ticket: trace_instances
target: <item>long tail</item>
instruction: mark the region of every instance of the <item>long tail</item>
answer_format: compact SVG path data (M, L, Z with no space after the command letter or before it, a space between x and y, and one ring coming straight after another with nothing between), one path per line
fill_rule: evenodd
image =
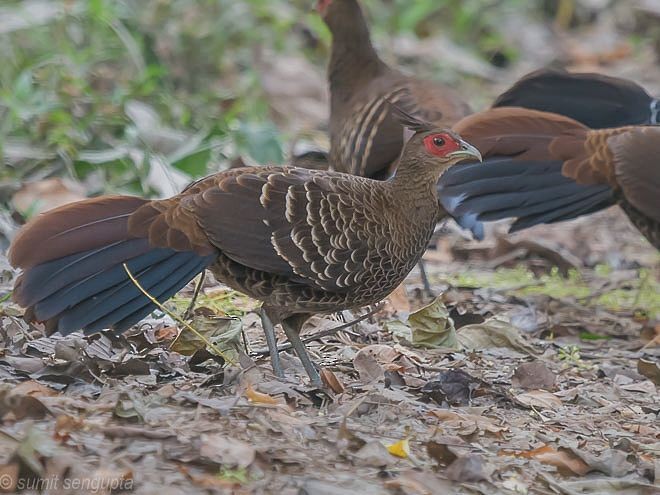
M152 203L148 200L126 196L109 196L82 201L61 207L41 215L29 223L21 230L10 248L9 257L11 265L24 269L14 288L14 301L27 308L26 317L33 321L45 322L47 330L67 334L82 328L88 334L108 327L120 332L130 327L156 308L136 287L125 272L124 263L145 289L160 302L165 301L211 264L215 256L206 252L159 247L147 237L129 232L129 220L137 210Z
M571 73L561 70L541 69L525 76L509 89L498 97L492 107L508 107L515 106L555 113L572 118L594 129L617 127L641 124L657 124L656 101L640 86L632 81L599 74L585 73Z
M607 185L582 185L561 174L563 162L550 160L546 161L514 160L507 158L491 158L483 163L455 165L445 172L438 183L438 190L442 205L457 221L462 227L470 229L477 240L483 238L483 221L492 221L511 218L517 218L509 230L513 232L543 223L553 223L570 219L603 209L615 203L612 189Z

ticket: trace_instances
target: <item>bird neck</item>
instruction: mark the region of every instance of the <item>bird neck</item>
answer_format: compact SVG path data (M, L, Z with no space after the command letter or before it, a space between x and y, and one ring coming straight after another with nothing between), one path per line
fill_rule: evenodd
M369 30L362 11L356 0L343 0L329 16L326 21L332 34L332 51L328 69L328 76L333 96L348 97L355 91L355 87L365 83L382 73L387 67L380 59L371 42Z
M410 269L420 259L435 229L436 224L442 217L442 212L439 206L436 185L436 177L410 168L402 168L388 181L389 195L389 206L384 215L392 229L391 242L397 246L397 252L406 253Z
M438 198L437 191L437 185L438 175L434 169L414 158L411 158L400 163L394 175L390 180L390 186L395 197L401 198L404 202L405 207L409 207L413 210L428 208L430 210L437 209Z

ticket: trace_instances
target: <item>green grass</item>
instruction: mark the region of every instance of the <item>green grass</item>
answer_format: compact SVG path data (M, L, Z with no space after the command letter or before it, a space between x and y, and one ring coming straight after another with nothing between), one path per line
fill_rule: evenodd
M501 290L512 295L523 297L534 295L545 295L559 299L572 299L590 306L599 306L611 311L629 313L639 310L651 317L660 316L660 283L647 268L639 270L635 278L627 282L625 288L613 288L593 297L594 289L578 271L570 270L568 277L563 277L557 269L538 277L522 264L514 268L501 268L493 272L481 272L468 270L443 277L444 281L453 286L472 288L480 288L485 287ZM594 269L592 282L606 282L612 269L604 265Z
M194 178L217 170L237 156L247 157L254 163L281 163L284 159L284 143L290 138L275 127L255 69L255 48L260 45L278 52L303 54L322 70L326 63L331 35L313 8L315 0L146 0L139 2L107 0L76 0L43 2L60 9L60 13L29 24L41 12L27 10L31 4L13 0L0 5L3 17L20 23L6 22L0 31L0 152L7 166L0 168L0 182L23 181L55 175L67 176L84 182L91 194L119 191L150 195L163 193L149 176L156 164ZM422 0L412 3L400 0L364 0L376 41L385 51L392 34L408 33L422 37L443 34L487 58L493 50L515 52L514 47L508 47L498 29L498 19L515 9L532 9L529 3L518 0L481 2L452 0ZM132 110L139 101L157 120Z

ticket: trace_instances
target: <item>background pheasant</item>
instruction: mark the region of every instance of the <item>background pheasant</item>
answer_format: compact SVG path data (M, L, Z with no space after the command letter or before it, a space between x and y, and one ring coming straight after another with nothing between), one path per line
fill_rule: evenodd
M494 101L492 108L515 106L555 113L575 119L588 127L596 129L629 125L650 124L658 124L660 107L658 100L654 98L643 88L634 81L595 73L573 73L556 69L539 69L523 77Z
M469 106L451 89L437 83L407 76L384 63L377 54L371 42L369 30L360 6L356 0L319 0L317 8L332 34L332 52L327 71L331 98L330 121L330 148L329 159L332 169L382 180L390 174L403 146L404 138L401 128L387 101L398 102L405 95L405 109L425 122L431 122L440 127L449 127L470 112Z
M451 214L463 218L465 226L472 228L476 236L483 236L480 221L515 218L511 232L542 223L552 223L588 214L618 203L641 233L656 247L660 249L660 210L658 200L660 196L660 169L656 157L660 155L660 126L629 126L605 129L591 129L572 119L555 114L513 107L501 107L468 117L456 125L455 129L478 146L486 159L484 164L471 164L455 166L442 176L438 186L442 203Z

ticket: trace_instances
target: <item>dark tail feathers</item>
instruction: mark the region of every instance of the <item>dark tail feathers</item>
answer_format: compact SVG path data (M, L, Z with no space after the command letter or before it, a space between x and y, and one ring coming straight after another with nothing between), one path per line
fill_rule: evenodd
M25 226L12 244L9 256L11 264L25 269L15 285L14 300L28 309L26 315L29 319L45 322L48 329L66 334L83 328L88 334L109 327L119 332L129 328L156 308L127 277L123 262L146 290L160 302L167 300L210 264L215 256L202 256L191 251L178 251L166 248L151 248L147 239L131 237L128 232L128 217L149 200L123 196L90 199L62 207L42 215Z
M652 123L657 123L657 102L639 85L631 81L599 74L585 73L570 73L562 70L542 69L531 73L524 77L508 90L497 98L492 107L516 106L560 114L569 117L595 129Z
M492 158L481 163L455 165L445 172L438 183L438 191L441 203L463 228L470 229L476 239L483 239L483 221L490 221L517 218L509 230L514 232L542 223L553 223L571 219L606 208L615 202L611 188L601 185L580 185L561 174L562 161L518 161L507 158Z

